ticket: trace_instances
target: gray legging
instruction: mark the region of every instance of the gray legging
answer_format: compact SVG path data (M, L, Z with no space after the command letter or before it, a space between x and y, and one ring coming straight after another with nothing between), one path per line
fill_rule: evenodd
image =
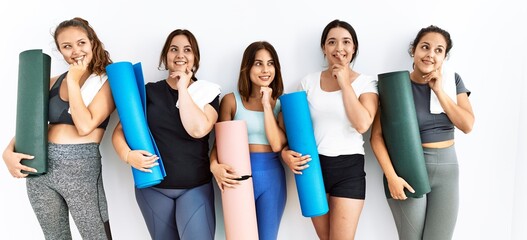
M440 240L444 240L451 239L453 234L457 218L459 202L459 173L458 162L454 146L446 148L438 149L424 148L426 166L431 187L431 192L427 194L422 198L409 198L403 201L391 199L387 199L396 224L400 240L431 240L435 239Z
M26 185L30 202L40 224L46 239L73 239L70 230L68 211L70 212L83 239L111 239L109 228L107 206L101 174L101 158L99 150L99 144L95 143L79 144L57 144L49 143L48 150L48 173L40 176L27 178Z

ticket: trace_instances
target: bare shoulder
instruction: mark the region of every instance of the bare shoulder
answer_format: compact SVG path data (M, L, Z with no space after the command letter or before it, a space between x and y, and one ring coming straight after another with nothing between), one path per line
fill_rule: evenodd
M56 82L61 75L56 75L58 76L55 76L51 78L50 77L50 82L49 89L53 88L52 87Z
M235 106L235 97L233 93L232 92L227 94L222 98L220 105L220 107L223 106L223 107L232 106L230 107Z
M236 102L235 97L233 93L229 93L224 96L221 101L220 106L220 121L231 120L234 116L234 114L236 110Z

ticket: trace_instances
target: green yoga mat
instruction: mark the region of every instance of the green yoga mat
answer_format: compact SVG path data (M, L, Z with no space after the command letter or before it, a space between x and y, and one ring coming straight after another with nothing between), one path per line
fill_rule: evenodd
M378 87L380 102L382 132L387 149L393 165L397 174L408 182L414 188L415 194L405 190L407 197L419 198L431 191L422 148L415 108L410 79L408 71L387 72L378 75ZM386 196L390 198L390 193L387 184L386 178L384 176L384 185Z
M19 58L18 88L17 95L16 129L15 138L15 152L23 153L33 155L34 159L21 161L22 164L36 169L37 173L23 171L23 173L28 173L28 176L46 174L48 166L47 159L48 113L50 70L51 60L50 56L44 53L39 49L29 50L20 53Z

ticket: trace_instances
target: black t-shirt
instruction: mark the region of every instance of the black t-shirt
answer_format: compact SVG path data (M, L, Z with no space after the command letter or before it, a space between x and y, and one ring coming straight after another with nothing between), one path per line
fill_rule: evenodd
M179 189L186 189L195 187L210 182L212 175L210 171L209 150L209 134L199 139L191 137L185 130L182 124L179 109L175 106L178 99L178 91L171 88L165 80L152 83L146 83L147 114L148 124L156 143L160 153L167 175L161 183L155 186L160 188ZM218 113L219 107L219 95L210 104Z

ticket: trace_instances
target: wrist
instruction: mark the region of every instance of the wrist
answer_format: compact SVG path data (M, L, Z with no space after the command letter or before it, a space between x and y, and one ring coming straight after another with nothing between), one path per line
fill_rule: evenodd
M129 164L129 160L128 159L129 155L132 150L130 148L125 154L124 156L126 157L123 158L126 164Z

